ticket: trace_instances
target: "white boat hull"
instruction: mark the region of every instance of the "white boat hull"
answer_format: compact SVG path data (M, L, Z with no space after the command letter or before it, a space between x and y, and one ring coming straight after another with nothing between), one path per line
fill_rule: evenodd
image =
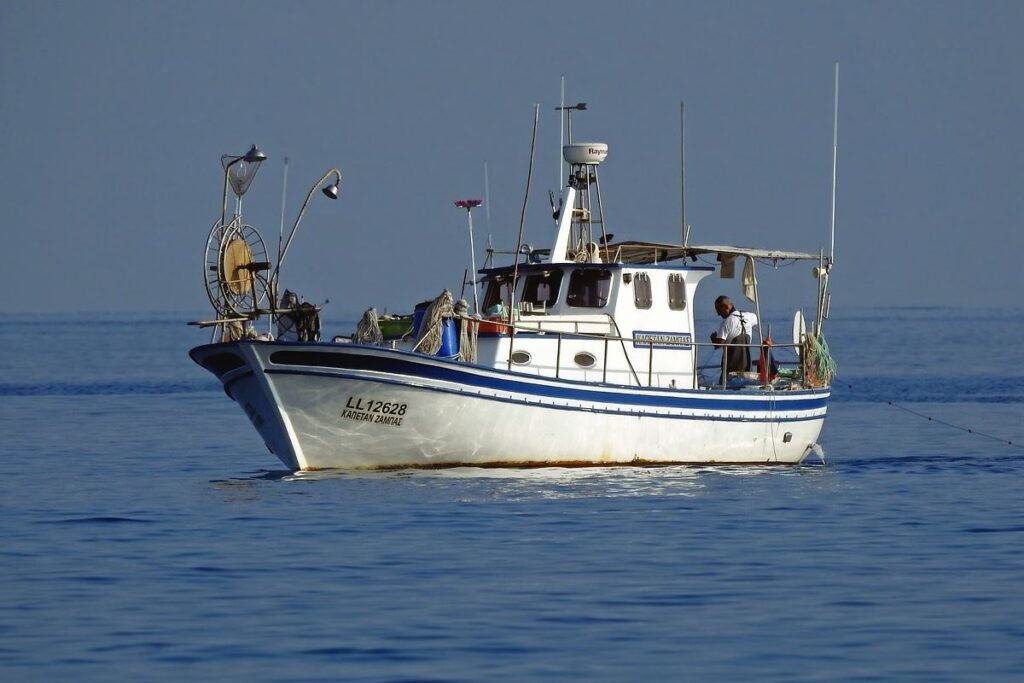
M787 391L650 389L542 378L373 346L244 341L200 346L190 352L194 360L220 378L228 394L242 407L269 447L291 470L418 467L740 463L747 464L799 464L815 446L824 420L829 389Z

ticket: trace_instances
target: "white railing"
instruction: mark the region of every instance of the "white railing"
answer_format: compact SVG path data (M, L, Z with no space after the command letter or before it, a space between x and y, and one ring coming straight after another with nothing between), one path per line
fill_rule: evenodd
M624 369L638 387L655 387L657 378L678 373L655 363L655 353L672 353L678 351L676 347L692 350L687 374L692 378L690 388L709 387L730 388L730 373L726 373L726 350L747 347L751 355L751 366L759 365L762 349L767 350L766 357L774 359L778 367L777 374L770 372L762 374L759 366L756 373L732 375L734 381L754 387L807 386L802 360L804 351L799 344L782 344L760 345L756 342L745 344L715 344L708 342L673 342L664 340L639 342L634 338L623 336L613 316L606 315L610 333L596 333L582 329L599 323L592 318L585 320L563 319L552 321L522 322L486 321L491 325L505 329L510 339L508 369L512 369L512 341L517 334L556 336L556 349L553 374L556 379L562 376L564 343L566 339L600 341L603 346L600 362L602 382L606 382L609 370L609 345L618 344L627 367L616 369L621 373ZM698 365L699 353L705 349L722 352L720 363ZM637 348L647 350L647 366L644 381L634 364ZM717 381L700 383L705 371L718 372ZM634 347L634 353L630 352L629 346Z

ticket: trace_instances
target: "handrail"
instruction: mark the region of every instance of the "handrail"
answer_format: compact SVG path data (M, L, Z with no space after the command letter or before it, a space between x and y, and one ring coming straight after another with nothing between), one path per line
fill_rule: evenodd
M633 377L636 381L638 386L642 386L640 380L632 363L627 349L625 345L625 338L622 336L621 331L613 315L609 313L606 315L614 328L623 353L623 356L628 366ZM604 359L605 371L607 368L607 352ZM650 377L649 384L650 386Z
M613 315L604 314L616 334L601 334L580 331L580 324L597 322L593 320L571 320L561 319L556 322L573 324L573 332L546 330L539 324L523 325L518 321L488 321L497 326L536 334L555 335L557 339L555 366L555 378L560 377L562 341L566 336L603 341L604 351L602 361L602 382L606 382L609 362L608 346L609 342L618 342L623 352L623 356L632 378L640 388L646 386L640 379L628 350L627 343L636 344L636 338L622 336L621 331ZM759 349L765 345L754 343L734 343L716 344L708 342L691 341L687 343L667 341L658 342L658 346L680 347L692 349L691 366L692 388L698 388L698 371L715 367L722 367L721 364L709 365L698 365L698 357L701 350L707 348L715 350L744 347ZM796 378L801 384L805 382L804 371L802 363L802 345L794 343L784 344L771 344L772 350L791 349L796 352L797 360L793 363L784 360L781 365L796 364L800 370ZM647 387L653 387L653 363L656 344L652 341L646 342L648 357ZM717 385L724 388L726 385L718 381ZM462 316L471 319L476 319L469 316Z

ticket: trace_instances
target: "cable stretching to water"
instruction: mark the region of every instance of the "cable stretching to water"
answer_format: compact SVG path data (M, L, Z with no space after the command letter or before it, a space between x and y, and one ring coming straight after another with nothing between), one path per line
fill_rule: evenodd
M942 425L994 440L1003 442L1012 447L1024 449L1024 444L1018 443L1008 439L958 425L929 416L889 400L887 405L895 407L919 417L935 422Z
M1024 444L1012 440L1007 438L994 435L971 428L962 426L927 415L890 400L886 401L887 405L894 407L921 418L955 429L1005 443L1005 444L1015 448L1024 449ZM854 384L846 384L847 388L851 390L855 390Z

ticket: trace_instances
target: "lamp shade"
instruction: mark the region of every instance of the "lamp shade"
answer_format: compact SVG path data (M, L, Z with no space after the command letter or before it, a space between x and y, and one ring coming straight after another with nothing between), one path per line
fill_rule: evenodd
M251 163L265 161L268 157L260 150L256 144L253 144L243 158L245 161Z

